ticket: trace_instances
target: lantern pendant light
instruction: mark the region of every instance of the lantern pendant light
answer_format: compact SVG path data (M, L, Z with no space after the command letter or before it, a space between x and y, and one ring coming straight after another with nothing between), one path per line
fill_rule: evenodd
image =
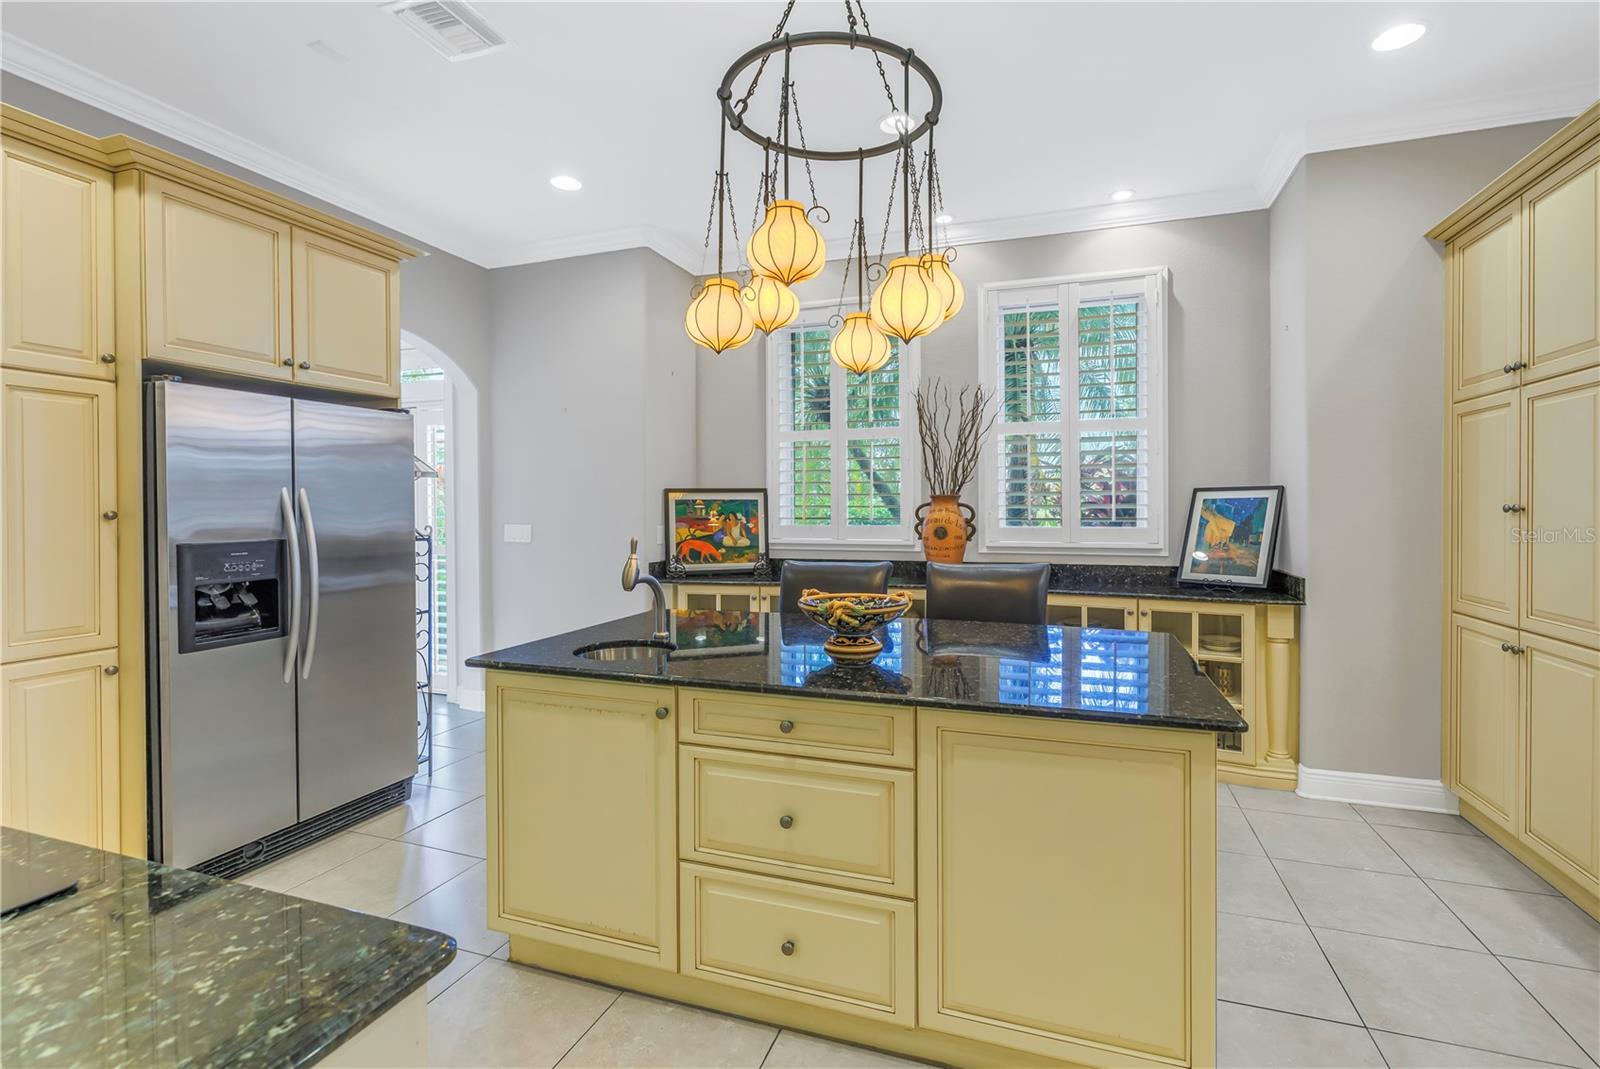
M784 198L771 200L767 205L764 220L751 235L747 247L748 258L753 273L789 285L808 280L821 272L826 263L826 243L810 221L805 206L789 197L789 151L784 151ZM791 49L785 48L783 82L780 98L780 131L786 150L789 140L789 114L793 107L792 86L790 74Z
M904 255L891 261L872 298L871 307L872 321L886 333L908 343L931 332L945 320L946 300L923 256L912 255L911 247L910 209L912 196L911 175L911 145L907 129L901 129L901 156L904 191L902 198ZM904 91L907 111L910 115L910 66L904 66ZM932 126L928 133L931 148Z
M858 267L858 311L846 314L830 345L834 362L847 371L864 375L879 370L889 362L893 349L888 335L874 323L866 307L864 282L866 266L864 211L864 154L858 157L858 213L854 232Z
M685 315L685 329L692 340L716 353L739 347L749 341L756 328L750 305L744 298L738 280L723 276L724 223L723 212L727 182L726 163L726 123L719 114L720 151L716 185L715 210L717 214L717 276L709 279L691 301Z
M955 254L953 249L939 251L935 248L934 229L936 219L934 199L938 175L930 131L928 154L927 182L928 188L927 222L929 239L929 251L923 255L922 261L944 302L943 322L955 316L964 304L964 287L951 266Z
M769 334L789 324L797 316L799 309L799 299L792 289L784 283L761 274L753 274L750 283L743 288L741 295L750 308L755 328Z

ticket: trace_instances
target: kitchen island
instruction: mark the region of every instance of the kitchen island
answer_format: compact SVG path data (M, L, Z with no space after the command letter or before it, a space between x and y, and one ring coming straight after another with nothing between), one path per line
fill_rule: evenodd
M0 1065L17 1066L419 1065L426 1061L425 981L455 958L455 939L438 932L8 828L0 830L0 857L49 879L77 880L77 890L0 919Z
M645 614L470 659L487 672L489 926L509 934L512 960L884 1049L953 1064L1208 1065L1214 1063L1216 735L1249 727L1170 634L1093 628L898 621L882 630L886 650L867 668L835 668L821 650L826 634L802 617L760 613L678 612L670 618L671 649L626 649L653 631Z

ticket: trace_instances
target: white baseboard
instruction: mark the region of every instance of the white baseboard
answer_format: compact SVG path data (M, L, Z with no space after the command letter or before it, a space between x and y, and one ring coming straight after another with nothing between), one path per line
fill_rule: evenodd
M1316 769L1299 765L1297 794L1309 798L1347 802L1377 806L1454 814L1458 812L1458 799L1441 781L1366 773Z
M463 688L458 690L456 704L464 710L483 712L486 707L486 692L482 689L469 689Z

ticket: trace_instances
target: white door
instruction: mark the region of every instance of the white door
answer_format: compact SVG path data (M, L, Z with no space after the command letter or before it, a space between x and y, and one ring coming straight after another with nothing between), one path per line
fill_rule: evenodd
M415 524L418 532L431 532L433 558L431 582L418 584L417 609L425 613L431 606L431 640L427 648L430 655L432 674L431 689L442 696L448 692L449 656L448 561L449 506L446 475L450 453L446 419L448 408L448 383L441 369L408 367L402 371L401 404L412 411L414 419L414 455L437 474L437 478L424 475L415 480ZM422 579L424 565L419 561L418 574Z

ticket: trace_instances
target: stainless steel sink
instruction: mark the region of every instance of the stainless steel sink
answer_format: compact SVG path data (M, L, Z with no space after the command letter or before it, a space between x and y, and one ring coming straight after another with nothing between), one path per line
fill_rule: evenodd
M573 650L574 655L593 660L606 661L639 660L661 658L673 651L676 647L668 642L641 640L637 641L617 641L591 644Z

